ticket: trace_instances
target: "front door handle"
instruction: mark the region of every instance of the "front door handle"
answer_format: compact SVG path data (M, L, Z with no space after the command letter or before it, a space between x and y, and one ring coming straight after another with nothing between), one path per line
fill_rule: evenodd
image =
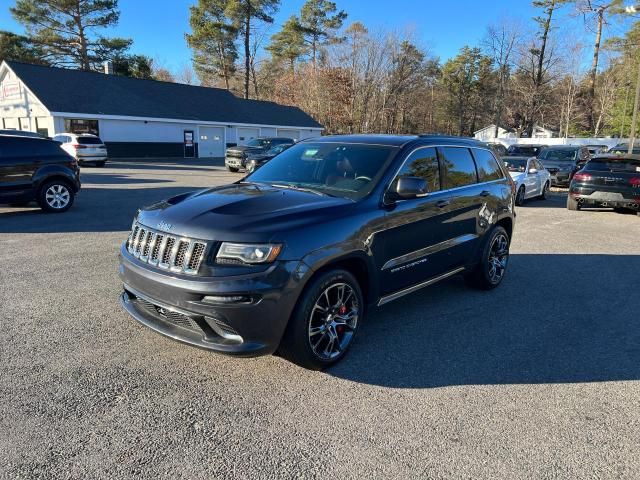
M441 200L436 203L436 207L441 208L443 208L451 204L449 200Z
M480 194L481 197L486 197L490 195L491 194L490 191L484 190L486 191L482 191Z

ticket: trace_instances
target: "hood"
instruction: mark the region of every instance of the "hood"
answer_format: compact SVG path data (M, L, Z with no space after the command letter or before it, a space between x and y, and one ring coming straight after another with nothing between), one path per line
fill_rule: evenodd
M248 153L247 158L249 160L267 160L273 158L275 155L264 153Z
M336 211L344 212L344 207L355 204L352 200L325 196L312 193L261 185L244 183L223 186L177 196L142 209L138 216L138 221L151 228L167 231L166 225L171 226L167 233L206 240L267 241L279 232L321 222L325 219L335 218ZM157 227L162 222L164 227Z
M237 146L231 147L227 149L227 152L235 152L256 153L263 152L265 151L265 147L256 147L248 146L244 145L246 146Z

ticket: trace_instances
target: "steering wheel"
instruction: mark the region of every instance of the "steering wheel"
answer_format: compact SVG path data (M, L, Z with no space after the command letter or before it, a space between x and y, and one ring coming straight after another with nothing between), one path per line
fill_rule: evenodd
M373 181L372 180L370 177L364 176L359 176L354 179L356 180L361 180L369 182Z

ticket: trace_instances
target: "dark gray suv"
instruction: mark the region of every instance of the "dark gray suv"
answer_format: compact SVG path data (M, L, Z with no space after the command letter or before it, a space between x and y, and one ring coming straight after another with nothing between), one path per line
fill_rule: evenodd
M457 274L463 274L470 284L487 290L499 286L505 274L515 217L513 181L491 151L479 142L455 137L356 135L315 138L292 146L252 174L233 184L177 196L140 210L133 222L131 233L121 249L119 273L124 285L121 303L136 320L158 332L191 345L230 354L253 356L277 351L303 367L321 369L343 358L370 308L380 306Z

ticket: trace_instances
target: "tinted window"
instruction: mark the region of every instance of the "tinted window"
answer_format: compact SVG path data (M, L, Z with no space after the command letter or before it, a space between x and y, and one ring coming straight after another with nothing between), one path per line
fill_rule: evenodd
M473 149L473 152L476 163L479 179L482 182L496 180L504 177L498 163L492 153L486 150L478 149Z
M527 162L527 158L503 158L504 163L507 168L510 172L523 172L526 170Z
M439 164L435 147L423 148L413 152L404 164L397 177L404 177L408 176L424 178L428 183L430 192L432 192L440 190L440 181Z
M77 141L79 144L88 145L94 145L101 144L103 143L101 139L96 137L77 137Z
M541 146L521 145L511 145L507 150L508 155L515 155L536 156L541 150Z
M636 159L614 158L597 158L595 159L591 159L585 166L584 170L589 171L606 171L617 172L640 173L640 160Z
M247 177L245 181L298 188L309 189L331 195L355 199L364 197L373 189L383 174L390 160L398 152L395 147L358 144L347 144L323 142L304 142L290 147L267 163L261 168Z
M275 139L271 139L270 143L273 145L286 144L290 144L294 143L293 139L283 138L273 138Z
M453 188L467 185L477 183L477 177L475 163L468 148L448 147L444 147L441 149L443 157L446 174L445 183L446 188Z
M53 141L38 139L33 139L26 137L14 137L12 138L5 138L0 144L0 146L3 150L5 157L36 157L56 155L61 155L63 152L59 144Z
M560 149L554 149L550 148L545 150L541 153L539 157L543 160L558 161L574 161L576 157L576 150Z

